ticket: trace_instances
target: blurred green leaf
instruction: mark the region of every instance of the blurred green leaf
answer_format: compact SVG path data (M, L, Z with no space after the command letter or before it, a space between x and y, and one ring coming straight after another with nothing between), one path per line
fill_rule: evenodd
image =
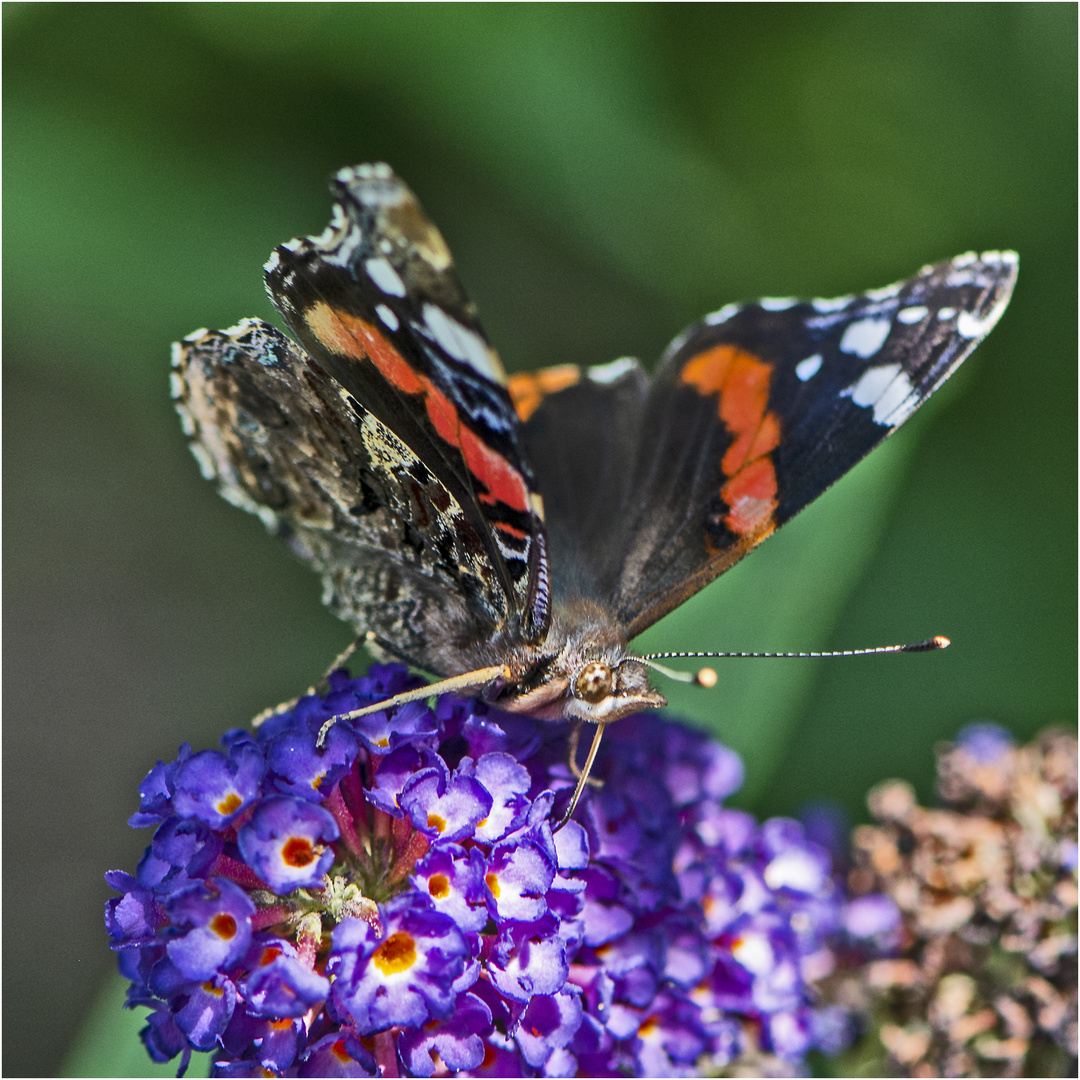
M101 987L57 1075L68 1077L176 1077L180 1058L159 1064L152 1061L138 1035L145 1025L146 1009L130 1010L123 1008L128 982L113 974ZM209 1077L211 1054L194 1054L185 1076L193 1078Z
M726 574L634 641L634 648L642 652L681 651L804 651L828 648L838 616L873 555L914 443L903 434L886 443L781 531ZM767 660L735 659L669 661L675 667L692 671L703 664L715 667L720 679L713 690L660 681L673 715L686 717L738 751L746 763L746 781L737 801L751 804L768 791L808 697L825 664L865 664L869 658ZM836 643L841 648L894 643L876 639ZM910 662L914 657L893 657L893 663ZM867 680L867 697L874 695L873 681ZM886 632L890 622L883 619L880 633Z

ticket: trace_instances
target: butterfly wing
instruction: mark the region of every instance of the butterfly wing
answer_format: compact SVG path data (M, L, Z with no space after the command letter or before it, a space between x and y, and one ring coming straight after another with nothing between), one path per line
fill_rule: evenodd
M635 360L623 359L589 368L567 365L511 375L508 388L524 427L525 448L544 500L552 569L552 593L556 600L583 595L608 606L618 584L622 553L617 539L631 499L632 465L638 454L650 379Z
M451 673L474 661L468 649L502 631L529 641L544 634L548 618L546 542L539 501L520 446L520 425L506 392L502 368L458 282L446 245L409 190L386 166L362 166L336 174L334 218L324 234L279 246L267 264L267 289L301 346L258 321L247 321L227 332L194 334L177 347L175 392L197 455L228 499L258 513L323 573L331 606L360 628L374 631L393 651L437 672Z
M1016 277L1016 255L991 252L979 257L971 254L925 268L910 280L856 296L806 302L778 299L725 307L687 330L669 347L650 386L628 372L597 386L578 370L574 381L538 372L512 388L524 419L531 458L547 505L552 550L576 552L576 574L568 579L555 558L555 592L568 588L613 603L616 617L628 638L638 634L723 572L842 476L923 403L990 330L1007 305ZM603 439L579 419L586 396L615 419L619 431Z
M1009 301L1018 271L1015 253L988 252L979 257L971 253L925 268L909 280L856 296L806 302L767 300L724 308L687 330L667 350L651 389L632 486L633 498L616 599L617 616L631 637L642 631L733 564L835 482L915 411L992 329Z

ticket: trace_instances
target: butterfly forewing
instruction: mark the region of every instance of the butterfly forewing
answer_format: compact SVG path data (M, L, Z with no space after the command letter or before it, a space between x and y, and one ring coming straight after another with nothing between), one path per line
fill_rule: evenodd
M313 362L400 439L453 497L469 521L477 559L486 559L498 584L479 598L499 622L519 625L524 638L542 636L549 617L542 513L519 441L519 425L505 389L501 362L487 341L457 279L449 250L409 189L384 165L342 170L333 180L337 201L331 225L321 236L296 240L277 248L267 265L267 290Z
M632 489L634 494L616 603L618 617L631 635L640 632L728 567L825 490L906 419L936 389L994 325L1010 298L1018 266L1014 254L991 252L980 257L970 254L925 268L910 280L855 296L816 301L768 300L721 309L677 338L664 357L651 389Z

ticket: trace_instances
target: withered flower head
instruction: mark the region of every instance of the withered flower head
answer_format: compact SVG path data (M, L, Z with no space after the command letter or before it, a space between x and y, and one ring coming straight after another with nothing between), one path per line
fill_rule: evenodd
M1076 1076L1077 1060L1077 739L1066 732L1049 730L1030 745L1017 748L1004 730L982 723L964 730L956 743L938 747L938 786L942 807L935 809L920 807L910 786L900 781L885 782L869 792L869 806L879 825L858 827L853 836L854 866L848 880L853 893L878 892L891 896L903 915L903 945L895 959L875 961L835 982L828 992L849 1006L857 1005L876 1030L854 1053L852 1068L906 1076Z

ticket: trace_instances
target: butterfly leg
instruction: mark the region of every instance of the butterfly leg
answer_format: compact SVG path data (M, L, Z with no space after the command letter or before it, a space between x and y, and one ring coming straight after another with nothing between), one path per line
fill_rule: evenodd
M469 672L398 694L379 702L332 717L323 724L316 739L316 746L319 750L324 746L327 736L334 725L342 721L351 721L360 717L415 701L422 701L443 694L477 690L488 685L497 679L510 679L510 670L503 664Z
M252 721L252 727L256 729L272 717L288 712L294 708L303 697L317 694L323 695L329 690L329 676L335 671L343 667L355 652L366 640L365 636L361 636L352 641L336 658L320 679L301 696L268 708L259 713Z
M584 767L579 770L576 763L576 752L582 724L578 723L572 732L570 741L572 750L570 760L571 771L578 777L578 782L567 808L558 824L554 826L552 831L556 832L563 828L571 818L584 790L587 785L598 787L603 783L595 780L590 781L590 775L605 727L605 724L598 724Z
M580 781L583 775L583 770L577 763L577 758L581 732L584 725L584 721L578 721L574 725L569 737L568 752L568 766L573 776ZM588 765L584 773L588 786L599 790L603 785L603 781L598 778L588 776Z

